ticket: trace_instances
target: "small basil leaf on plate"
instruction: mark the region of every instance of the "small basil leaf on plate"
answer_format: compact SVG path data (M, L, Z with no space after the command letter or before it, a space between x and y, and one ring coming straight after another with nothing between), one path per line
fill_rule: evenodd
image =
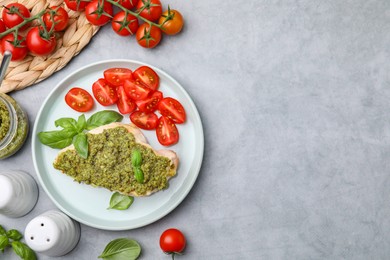
M131 157L132 164L134 167L138 167L141 166L142 162L142 156L140 151L138 150L134 150L132 154L132 159Z
M79 116L76 126L77 128L77 132L80 133L86 128L87 124L86 119L84 114L83 114Z
M61 118L55 121L55 126L58 127L73 129L76 129L76 125L77 123L75 119L71 118Z
M7 233L8 238L13 239L11 240L17 241L21 240L23 236L18 230L12 229L10 230L8 230Z
M68 146L72 143L73 136L77 134L78 133L74 130L70 129L62 129L64 130L50 131L42 132L38 133L38 137L41 143L50 147L60 149L64 148Z
M141 252L141 247L138 242L132 239L123 238L119 238L109 242L102 253L98 258L101 258L105 260L134 260L138 258Z
M124 210L128 209L131 205L133 203L134 199L133 197L121 194L119 192L115 192L111 197L109 207L108 209Z
M119 122L123 119L122 115L115 111L109 110L104 110L96 113L91 116L87 121L87 125L86 129L89 130L93 129L100 126L108 124L114 122Z
M87 135L84 133L78 133L73 140L73 144L77 152L82 158L86 159L88 156L88 144Z
M14 251L21 259L26 260L36 260L36 256L34 251L25 244L21 242L17 241L13 241L11 244Z
M142 169L138 167L135 167L134 170L134 175L137 182L142 184L143 182L144 184L144 175Z
M3 253L4 251L4 250L8 245L9 247L9 241L8 237L4 235L0 235L0 249Z

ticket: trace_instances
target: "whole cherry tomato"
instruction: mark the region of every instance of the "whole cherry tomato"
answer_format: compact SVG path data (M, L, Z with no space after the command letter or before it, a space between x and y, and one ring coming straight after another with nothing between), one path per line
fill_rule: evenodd
M26 56L28 52L28 49L25 41L23 37L19 35L18 35L16 40L15 41L14 34L9 34L0 39L0 51L3 55L6 50L11 51L12 55L11 61L18 61L23 60Z
M151 26L147 23L143 23L138 29L136 33L136 38L139 45L145 48L153 48L158 45L161 40L162 34L160 29L154 26Z
M186 245L186 241L185 237L181 231L177 229L171 228L166 230L165 230L160 237L160 247L165 253L170 254L176 254L180 253L184 250Z
M140 0L137 5L137 9L141 16L149 20L150 21L157 21L160 17L162 14L162 5L160 0Z
M67 7L71 10L76 11L83 11L88 3L91 1L87 0L89 1L77 0L65 0L65 3Z
M31 14L27 7L22 4L16 3L10 3L3 8L2 15L3 20L6 27L11 28L23 22L25 18L30 18ZM19 30L21 31L25 30L29 27L30 23L23 25Z
M65 9L61 7L57 6L52 6L49 11L44 14L43 19L47 29L50 30L52 27L54 21L54 30L57 31L61 31L65 29L67 27L69 19L69 16Z
M112 28L118 35L122 36L126 36L133 35L136 33L139 26L138 19L134 16L130 14L126 15L124 11L120 11L114 16L111 25L112 23Z
M122 6L130 10L131 9L137 5L139 0L116 0L114 1L118 3Z
M28 33L26 37L26 41L28 49L34 54L40 56L48 55L49 54L55 49L56 45L56 38L53 36L45 36L49 38L45 38L43 29L38 27L33 27Z
M6 27L3 21L3 20L0 19L0 33L4 32L5 30L6 32Z
M168 10L163 13L159 20L159 24L162 24L162 30L165 34L170 35L174 35L180 32L181 31L184 24L184 20L180 12L176 10L170 10L168 7Z
M112 4L106 1L98 0L92 0L85 8L85 14L88 21L92 24L97 26L101 26L104 25L109 22L113 14L113 8Z

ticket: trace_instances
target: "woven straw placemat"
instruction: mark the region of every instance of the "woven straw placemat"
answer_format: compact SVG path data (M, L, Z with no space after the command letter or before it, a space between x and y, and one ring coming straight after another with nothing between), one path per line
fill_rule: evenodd
M61 5L69 13L69 21L68 26L64 32L61 32L57 38L57 45L55 51L50 55L42 57L34 56L30 54L22 61L16 62L10 62L4 79L0 88L0 92L5 93L26 88L45 79L64 67L68 62L84 48L99 29L99 27L91 25L87 20L83 12L75 12L67 8L63 0L0 0L0 15L4 5L13 2L18 2L25 5L31 12L32 16L50 6L57 6Z

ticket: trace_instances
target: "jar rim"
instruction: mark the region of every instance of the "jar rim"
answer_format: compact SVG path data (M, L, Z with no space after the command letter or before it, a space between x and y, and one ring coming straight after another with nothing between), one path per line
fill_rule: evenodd
M18 119L15 108L14 107L9 101L0 95L0 102L2 102L6 107L8 111L9 115L10 125L7 133L4 138L0 140L0 150L1 150L7 146L9 145L9 144L13 139L17 131L17 124Z

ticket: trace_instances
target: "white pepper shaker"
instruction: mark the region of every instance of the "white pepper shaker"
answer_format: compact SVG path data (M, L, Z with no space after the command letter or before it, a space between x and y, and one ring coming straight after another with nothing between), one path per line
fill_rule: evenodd
M15 218L20 217L25 215L33 209L37 201L38 197L38 187L34 179L28 174L24 172L20 171L14 171L8 170L0 173L0 213L6 216Z
M50 210L32 219L28 224L27 224L24 235L27 245L33 250L48 256L62 256L70 252L77 244L80 238L80 224L58 210Z

